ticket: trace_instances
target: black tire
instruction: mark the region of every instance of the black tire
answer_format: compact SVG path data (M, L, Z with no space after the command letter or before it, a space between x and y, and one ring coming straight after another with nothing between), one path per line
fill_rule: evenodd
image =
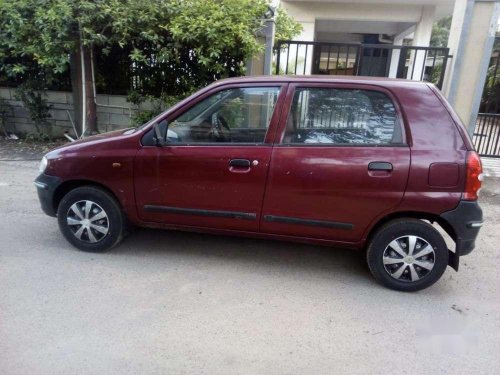
M368 266L375 279L381 284L394 290L410 292L425 289L440 279L448 264L448 248L441 234L429 223L415 219L408 218L395 220L387 223L377 230L368 246L366 254ZM410 255L407 249L412 247L416 250ZM406 252L406 256L400 255L401 251ZM432 265L431 270L427 269Z
M104 190L100 188L92 186L82 186L72 190L65 195L60 202L57 213L59 227L63 235L72 245L81 250L89 252L103 252L108 250L120 243L125 233L126 227L126 219L118 203L114 197ZM104 217L92 222L91 219L99 214L101 217L104 210ZM86 224L69 224L69 222L73 223L87 219ZM89 212L87 215L86 202L91 202ZM107 229L106 233L102 232Z

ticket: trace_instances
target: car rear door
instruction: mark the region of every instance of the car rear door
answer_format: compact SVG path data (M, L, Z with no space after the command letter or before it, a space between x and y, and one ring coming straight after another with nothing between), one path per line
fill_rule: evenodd
M264 192L272 148L272 142L278 121L279 109L286 95L285 85L259 84L234 84L216 88L202 95L158 123L164 134L168 124L167 143L162 147L156 146L153 140L153 129L143 137L143 145L135 158L134 179L138 215L143 221L183 226L252 231L258 231Z
M289 85L285 108L288 108L288 115L283 117L273 150L268 183L263 208L261 230L266 233L333 240L348 243L359 241L368 225L376 218L394 208L402 200L408 177L410 162L410 150L406 140L403 118L396 100L389 91L381 87L370 85L322 84L298 84Z

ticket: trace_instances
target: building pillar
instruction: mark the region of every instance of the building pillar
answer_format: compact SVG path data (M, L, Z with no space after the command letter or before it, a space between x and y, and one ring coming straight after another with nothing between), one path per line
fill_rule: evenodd
M399 49L393 49L391 53L391 57L389 71L388 77L391 78L395 78L397 77L397 73L399 62L401 50ZM396 46L402 46L403 44L404 36L403 36L398 35L394 37L393 45Z
M448 63L443 83L442 92L452 102L454 94L450 95L451 78L457 65L458 58L462 52L461 49L460 40L465 40L467 37L468 28L464 28L465 15L468 14L469 18L473 8L474 0L455 0L455 1L447 46L449 49L449 54L453 57Z
M273 75L273 62L274 50L273 52L275 35L275 15L274 17L275 8L269 8L270 12L272 11L272 15L265 20L264 28L259 34L257 38L260 44L264 45L264 52L258 53L247 61L246 68L246 76L265 75Z
M444 92L450 103L454 108L471 136L474 131L477 115L484 86L497 27L498 18L500 10L500 1L475 0L457 0L455 6L457 11L453 13L459 18L456 22L452 22L452 27L460 27L461 32L457 35L450 32L449 46L455 50L449 50L453 55L451 70L448 75Z
M426 5L422 7L421 19L417 24L415 30L412 45L419 47L428 47L430 43L435 12L435 6L431 5ZM426 54L424 50L416 50L411 52L411 56L410 61L414 62L409 66L407 78L410 79L419 81L423 79L426 60Z
M388 77L391 78L397 78L398 69L401 50L399 49L393 49L391 53L390 67ZM393 45L398 46L402 46L405 38L415 31L415 26L411 26L411 27L404 31L394 37Z
M275 33L275 21L274 17L267 20L265 24L264 32L265 36L265 47L264 64L263 75L273 75L272 69L273 53Z
M248 76L264 75L265 57L266 59L265 52L259 52L249 59L248 60L246 64L246 70L245 74ZM265 45L265 38L259 37L258 40L262 45Z

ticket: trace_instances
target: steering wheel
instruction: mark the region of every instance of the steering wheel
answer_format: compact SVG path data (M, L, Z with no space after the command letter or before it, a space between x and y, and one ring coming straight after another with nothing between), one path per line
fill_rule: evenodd
M226 120L221 116L217 113L215 113L212 117L212 133L218 142L219 141L230 141L231 139L231 130Z

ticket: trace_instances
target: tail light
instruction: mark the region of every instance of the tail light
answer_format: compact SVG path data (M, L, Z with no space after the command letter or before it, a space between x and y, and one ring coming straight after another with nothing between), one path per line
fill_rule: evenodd
M479 191L480 190L483 178L481 160L476 152L468 152L466 166L466 180L465 189L463 195L463 200L477 200Z

